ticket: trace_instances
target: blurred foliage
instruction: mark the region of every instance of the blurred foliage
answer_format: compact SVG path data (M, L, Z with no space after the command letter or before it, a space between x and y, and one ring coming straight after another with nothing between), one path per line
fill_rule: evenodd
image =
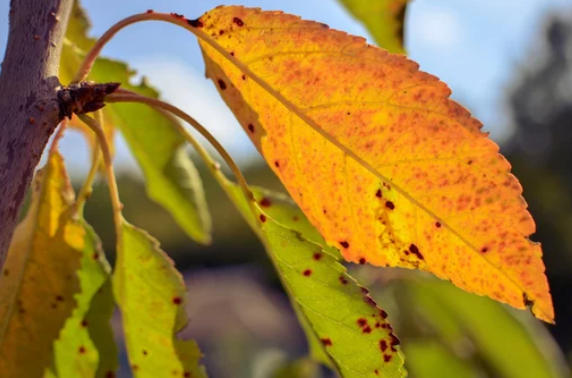
M513 172L521 181L530 210L537 224L537 233L531 238L543 244L544 257L556 312L556 325L549 328L567 355L572 352L572 301L570 291L572 284L572 92L572 14L563 13L548 18L541 41L519 72L508 96L509 109L516 129L514 137L505 149L506 155L513 165Z

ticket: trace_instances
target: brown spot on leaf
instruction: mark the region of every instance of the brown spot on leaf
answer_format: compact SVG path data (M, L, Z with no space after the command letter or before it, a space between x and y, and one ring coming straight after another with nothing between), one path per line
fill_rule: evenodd
M182 298L180 297L175 297L172 299L172 303L176 305L180 305L182 302Z
M382 198L382 193L381 189L378 189L375 194L377 198Z
M314 260L319 261L322 257L322 253L318 252L316 252L315 254L314 252L313 258Z
M255 131L254 125L250 124L248 124L248 130L252 133L256 132Z
M332 346L332 342L331 339L327 338L322 338L321 341L323 345L327 347L328 346Z
M362 332L367 334L371 333L372 330L370 326L366 326L366 327L362 329Z
M481 253L483 253L483 254L488 252L488 247L484 247L481 249Z
M307 277L311 276L312 272L311 269L307 269L303 271L303 275Z
M227 86L225 82L221 79L218 79L218 84L220 89L222 90L226 90Z
M84 346L80 346L78 349L78 352L81 354L85 354L86 352L86 350Z
M381 340L379 343L380 348L382 352L386 352L384 351L386 350L388 346L386 341L385 340Z
M350 245L349 244L347 241L341 241L340 244L343 248L348 249Z
M385 204L386 208L387 208L391 210L393 210L395 207L396 206L392 203L394 202L388 201L387 200Z
M346 285L348 283L347 279L343 276L341 276L340 275L339 280L343 285Z
M240 18L236 17L234 17L233 20L234 23L240 27L241 27L245 24L244 23Z
M85 328L88 326L88 321L84 319L83 321L82 319L81 326Z
M267 197L263 197L259 203L261 207L262 207L266 208L271 206L272 204L271 199Z
M109 369L106 373L105 378L115 378L116 376L114 372L110 370Z
M435 225L438 229L439 228L442 226L440 222L436 222Z
M263 214L261 214L260 217L259 217L262 223L265 223L267 219L265 215Z
M359 259L359 264L364 265L366 263L366 259L362 257L362 258Z
M363 326L367 325L367 320L365 318L361 318L357 320L357 324L361 327L365 327Z
M275 167L278 168L280 167L280 164L278 160L277 159L274 163Z
M390 362L392 358L392 356L390 355L385 355L384 353L384 361L386 362Z
M421 260L423 260L424 259L422 254L420 252L418 248L415 244L411 244L409 247L409 251L414 254Z

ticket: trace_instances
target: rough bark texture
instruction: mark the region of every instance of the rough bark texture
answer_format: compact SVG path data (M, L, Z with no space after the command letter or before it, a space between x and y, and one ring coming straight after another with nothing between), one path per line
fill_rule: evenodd
M57 77L61 48L73 0L11 0L10 11L10 23L7 48L0 73L0 268L2 267L24 197L35 168L50 136L62 118L57 92L60 86Z

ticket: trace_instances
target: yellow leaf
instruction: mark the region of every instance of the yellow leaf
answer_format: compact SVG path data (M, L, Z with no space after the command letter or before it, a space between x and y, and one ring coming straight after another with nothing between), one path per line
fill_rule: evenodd
M85 230L82 224L72 220L69 206L73 203L73 193L66 174L62 158L54 153L50 158L45 168L38 172L33 185L33 200L27 215L21 224L17 227L0 280L0 377L42 377L45 369L51 367L53 355L53 345L66 321L76 306L74 295L79 292L80 286L76 272L79 268L85 240Z
M378 45L393 53L405 54L404 43L404 28L405 16L409 0L339 0L348 10L353 16L364 24Z
M392 266L421 269L450 280L460 288L523 308L530 303L537 318L553 321L553 310L539 245L527 239L535 230L535 224L526 209L518 180L510 174L510 165L498 152L498 146L480 131L482 124L471 116L468 111L450 99L450 88L433 76L419 71L417 64L405 58L365 44L363 39L330 29L324 24L300 20L297 16L240 7L219 7L188 23L198 37L206 61L207 73L254 143L304 212L330 245L338 246L347 260L381 266Z

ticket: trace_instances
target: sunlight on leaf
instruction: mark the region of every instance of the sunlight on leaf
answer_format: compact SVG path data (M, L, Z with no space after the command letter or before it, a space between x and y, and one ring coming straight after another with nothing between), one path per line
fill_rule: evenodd
M179 340L176 335L186 326L187 318L184 310L186 293L184 284L181 276L165 253L159 249L158 242L145 232L123 221L121 228L120 242L118 246L118 256L113 277L114 294L121 310L126 346L134 378L192 377L197 378L206 378L206 373L199 363L202 354L193 340Z
M377 45L393 53L405 54L404 43L404 30L405 16L409 0L339 0L354 17L364 24L364 25L374 38Z
M63 161L59 154L52 153L46 166L37 173L33 183L32 203L26 216L15 232L4 269L0 278L0 377L41 377L45 370L51 367L54 355L54 344L66 322L78 304L75 297L84 298L80 293L82 280L77 273L81 266L82 255L92 247L83 223L72 218L71 205L73 204L74 194L68 179Z
M399 352L399 342L387 320L387 313L378 307L365 288L361 287L347 273L336 257L323 250L320 246L303 237L301 233L286 227L272 218L266 208L258 206L258 217L253 217L243 194L239 187L228 181L219 179L245 218L264 243L269 256L273 262L306 331L309 335L309 341L313 357L338 371L343 378L358 377L397 377L404 376L403 359ZM316 351L318 339L322 351Z
M365 44L363 39L330 29L323 24L301 20L295 16L240 7L218 7L189 24L197 36L205 58L207 73L258 149L300 207L329 244L340 249L347 261L419 269L430 272L466 290L523 308L529 305L538 318L552 323L554 316L540 245L527 239L535 230L535 223L526 209L519 182L510 172L510 165L498 152L498 146L480 131L482 124L449 97L450 89L433 76L419 71L417 64L405 58Z
M211 240L211 221L201 180L196 168L184 150L184 139L172 128L169 120L162 115L147 107L130 104L107 105L103 110L104 129L111 139L116 127L120 130L145 176L147 192L150 198L165 208L174 218L185 233L199 243L208 244ZM75 74L87 50L94 44L94 40L85 36L90 27L85 14L76 0L72 14L66 42L64 47L60 72L62 82L69 82ZM139 85L131 85L134 72L124 63L100 57L96 62L88 79L98 82L120 82L122 87L152 98L158 98L159 93L143 80ZM94 139L93 132L83 124L84 131L93 145ZM82 123L78 120L74 124Z
M545 328L529 321L520 320L507 308L500 304L465 293L456 288L439 281L430 279L423 279L418 281L405 281L396 293L402 307L401 311L429 325L439 337L442 345L447 346L450 351L461 351L461 355L472 354L485 362L485 366L492 372L490 376L500 376L508 378L521 378L526 371L526 378L555 378L564 376L565 366L557 346ZM418 366L412 372L424 369L426 358L420 354L413 355L408 354L408 362ZM404 349L408 352L409 342ZM421 361L415 359L421 356Z
M81 263L81 268L78 273L81 291L76 297L77 306L63 328L58 339L55 344L55 370L46 372L46 377L63 378L107 378L118 369L117 352L110 323L114 307L114 299L112 294L110 268L101 249L100 241L90 226L84 223L86 234L86 242Z

